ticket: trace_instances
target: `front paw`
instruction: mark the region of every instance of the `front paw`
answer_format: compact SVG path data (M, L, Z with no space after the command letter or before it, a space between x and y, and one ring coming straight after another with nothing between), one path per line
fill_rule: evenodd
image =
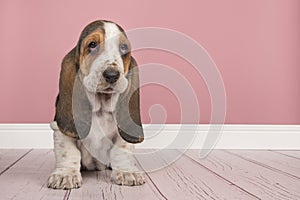
M127 172L123 172L115 170L113 170L111 176L112 179L116 184L121 185L132 186L139 185L143 185L145 182L144 174L141 172L133 172L135 173Z
M62 169L54 171L50 176L49 176L47 185L49 188L58 189L65 189L80 188L82 184L82 178L80 173L78 170L68 169Z

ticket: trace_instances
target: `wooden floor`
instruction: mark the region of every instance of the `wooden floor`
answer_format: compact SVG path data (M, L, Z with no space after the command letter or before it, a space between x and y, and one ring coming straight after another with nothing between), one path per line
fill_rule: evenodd
M27 200L44 199L56 200L71 199L151 199L244 199L268 199L277 200L291 199L293 200L300 199L300 151L277 151L215 150L209 154L206 158L200 160L198 150L189 150L175 162L169 166L146 174L147 181L146 185L135 187L118 186L110 183L110 171L92 172L83 172L83 177L84 183L81 189L67 190L56 190L48 189L45 185L47 177L54 167L54 155L52 150L0 150L0 200L13 199ZM146 160L139 160L141 166L147 168L148 164L166 163L168 156L156 154L150 157ZM170 155L174 152L170 151Z

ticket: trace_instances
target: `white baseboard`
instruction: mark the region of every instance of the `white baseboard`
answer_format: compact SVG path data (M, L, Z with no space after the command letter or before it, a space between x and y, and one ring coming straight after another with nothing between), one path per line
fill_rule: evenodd
M223 125L223 130L215 144L214 149L288 149L292 150L300 149L300 125L229 125ZM206 124L202 125L188 125L170 124L162 125L156 124L154 125L144 124L145 139L143 143L136 145L139 148L156 148L160 149L165 148L178 148L201 149L207 137L212 136L213 132L208 132L210 125ZM52 130L50 129L49 124L0 124L0 148L53 148ZM169 146L178 136L184 145L180 142L175 145Z

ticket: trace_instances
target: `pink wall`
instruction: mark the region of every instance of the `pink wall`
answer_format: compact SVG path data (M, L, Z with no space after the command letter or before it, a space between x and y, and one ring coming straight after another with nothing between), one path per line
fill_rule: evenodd
M58 77L61 59L76 43L81 29L88 23L96 19L103 18L118 22L127 30L134 28L149 26L170 28L186 34L193 38L205 47L218 66L225 84L227 95L227 110L226 123L281 124L300 124L300 0L219 0L177 1L161 1L157 0L147 1L134 0L130 1L104 1L94 0L80 1L66 0L62 1L18 0L1 0L0 5L0 59L1 63L0 72L0 89L1 93L0 116L0 122L4 123L37 122L48 122L53 118L55 97L58 91ZM134 53L139 63L156 62L172 66L188 77L194 89L198 91L199 105L201 112L201 123L208 123L210 118L210 98L204 82L200 76L194 74L191 67L187 63L171 54L162 52L148 50ZM149 122L148 109L153 104L164 104L168 114L167 123L180 123L180 110L174 95L162 88L155 86L147 86L142 89L142 116L145 123ZM153 119L153 123L159 123L160 119Z

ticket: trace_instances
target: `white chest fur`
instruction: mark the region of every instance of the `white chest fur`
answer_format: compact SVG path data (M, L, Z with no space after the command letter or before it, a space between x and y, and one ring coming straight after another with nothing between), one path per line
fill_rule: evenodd
M117 125L115 117L114 112L119 95L117 94L97 94L95 95L87 94L93 108L92 119L92 123L89 135L85 138L77 142L78 147L81 151L82 159L82 165L90 170L96 168L101 163L105 165L109 165L110 161L109 152L113 145L115 136L117 135Z

